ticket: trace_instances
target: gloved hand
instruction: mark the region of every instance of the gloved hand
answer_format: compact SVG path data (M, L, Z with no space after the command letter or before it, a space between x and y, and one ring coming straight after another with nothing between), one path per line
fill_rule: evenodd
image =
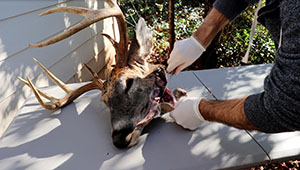
M197 40L192 36L190 38L182 40L175 42L174 47L174 48L171 53L170 56L169 60L166 62L168 63L167 72L169 72L169 73L174 71L174 75L178 73L185 68L193 63L196 59L200 57L205 50L205 48L201 45L199 41Z
M194 130L200 126L205 120L199 111L198 107L201 99L199 98L183 97L176 103L175 108L171 113L170 111L170 117L172 117L175 121L178 124L185 128L190 130Z

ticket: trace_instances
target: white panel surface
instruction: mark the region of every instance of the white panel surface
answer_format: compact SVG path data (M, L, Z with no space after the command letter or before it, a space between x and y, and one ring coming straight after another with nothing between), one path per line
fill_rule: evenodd
M0 10L1 12L0 21L7 20L17 17L21 15L25 15L32 12L43 9L43 8L52 7L58 4L62 4L71 1L69 0L59 0L61 1L53 0L41 1L27 0L23 0L23 2L20 2L20 0L2 0L1 3Z
M201 80L213 93L218 99L230 99L235 98L242 97L260 92L263 90L263 85L264 79L271 69L272 64L267 64L265 65L257 65L245 66L230 68L223 68L210 70L206 70L195 72L195 73ZM214 72L214 74L210 74L208 73Z
M63 13L58 13L45 16L38 16L38 14L56 6L75 6L96 9L104 8L104 0L98 0L79 1L75 0L51 0L47 1L25 0L5 0L0 2L0 79L1 83L0 92L0 136L13 118L17 110L24 102L24 98L28 97L29 91L17 78L19 76L23 78L29 77L38 86L43 86L52 84L33 61L32 58L35 58L56 75L63 81L67 81L81 70L83 63L87 63L93 59L95 60L98 52L103 51L104 47L103 37L95 35L103 31L104 23L112 25L112 18L108 19L103 22L99 22L56 44L41 48L32 48L28 47L28 43L36 43L44 40L58 33L80 21L84 17L76 15ZM112 33L112 29L104 32ZM113 28L108 26L104 26L107 28Z

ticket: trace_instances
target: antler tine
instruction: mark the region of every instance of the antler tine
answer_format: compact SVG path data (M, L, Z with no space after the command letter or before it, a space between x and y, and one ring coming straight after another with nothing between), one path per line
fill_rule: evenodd
M78 23L68 28L63 32L58 34L55 36L47 40L37 44L29 44L30 47L41 47L49 45L57 42L69 37L74 34L92 24L109 17L116 17L118 25L120 36L120 41L114 45L116 49L116 67L120 68L125 66L127 64L128 46L128 36L125 17L119 7L114 1L110 0L104 0L111 8L107 8L95 10L77 7L60 7L54 8L40 14L41 16L50 14L58 12L65 12L80 15L86 17ZM112 38L109 38L112 43ZM106 37L110 37L107 34Z
M42 99L38 89L32 84L31 80L27 77L27 82L29 86L33 91L35 95L41 106L42 106L46 109L50 110L54 110L58 108L58 105L54 104L48 104ZM57 103L57 101L54 101L54 103ZM50 101L52 101L51 99ZM50 99L50 96L49 97Z
M92 73L94 77L93 81L87 84L86 84L79 88L75 90L70 89L70 88L66 91L65 89L66 95L62 99L58 99L51 96L43 92L34 86L30 79L27 76L27 81L19 77L18 78L19 80L32 89L37 99L41 105L42 106L46 109L50 110L54 110L65 106L70 103L85 92L96 89L103 90L103 81L99 78L97 74L92 71L86 64L85 67ZM62 82L58 79L51 73L46 69L40 63L36 61L45 72L52 77L51 80L54 76L55 81L57 81ZM41 96L45 97L46 98L52 102L51 104L47 104L42 98ZM65 87L69 88L64 84Z
M79 15L83 16L87 16L86 15L88 12L88 10L84 8L76 7L78 8L68 7L56 7L58 8L53 8L38 15L41 16L48 15L54 13L61 12L65 12Z
M112 44L115 48L116 50L118 48L118 44L112 37L107 34L103 33L100 33L100 35L105 36Z
M96 74L98 73L93 72L93 70L85 64L83 64L84 66L89 72L93 77L95 79L99 79L98 75Z
M27 78L27 83L23 82L27 85L32 89L37 99L42 107L49 110L53 110L64 107L70 103L78 97L84 93L91 90L98 89L99 89L99 86L94 81L87 84L75 90L70 93L68 93L65 97L61 99L57 99L42 92L42 94L40 94L41 91L37 88L36 88L28 77ZM47 104L41 97L42 96L46 98L52 102L51 104Z
M52 81L60 87L67 93L69 93L73 91L73 89L72 89L67 86L60 80L55 76L47 69L40 63L34 58L33 59L39 66L48 76Z
M57 101L59 100L55 98L40 90L36 88L36 89L40 95L51 101ZM29 87L31 87L29 83L27 81L20 77L18 77L19 80Z
M120 68L124 67L127 63L128 55L128 40L127 25L125 17L117 4L111 0L105 0L106 4L107 2L111 8L114 8L120 11L121 13L121 15L115 16L117 20L119 31L120 36L120 40L117 44L118 47L115 47L116 51L116 68Z
M104 81L99 78L98 74L92 71L92 69L85 64L83 64L84 66L90 73L93 77L93 81L96 85L97 84L99 90L103 91L103 85Z
M117 15L120 15L120 11L111 8L107 9L101 9L97 10L85 9L77 7L58 7L45 12L39 15L45 15L50 14L56 12L66 12L70 13L77 14L84 16L85 18L78 23L71 27L67 28L64 32L60 33L53 37L43 42L36 44L29 44L30 47L41 47L45 46L50 45L57 42L69 37L74 34L90 25L99 21L106 18Z

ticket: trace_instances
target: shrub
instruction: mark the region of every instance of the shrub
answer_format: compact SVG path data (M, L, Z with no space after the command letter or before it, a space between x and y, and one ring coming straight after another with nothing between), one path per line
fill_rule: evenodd
M126 19L128 23L128 29L130 30L129 37L132 37L135 23L138 19L138 15L141 15L146 21L148 25L153 32L154 38L154 44L153 53L148 61L155 63L166 63L167 57L169 50L168 35L169 37L168 28L168 1L162 0L119 0L120 7L126 15ZM212 55L218 58L215 67L227 67L240 65L240 61L246 52L248 46L251 27L255 8L254 7L250 7L238 17L230 24L224 28L214 48L214 52ZM189 1L185 0L175 0L175 32L177 40L186 38L191 36L193 32L197 29L202 22L205 15L205 7L207 8L206 4L202 3L198 0L193 0ZM249 57L249 64L271 63L274 59L275 49L274 44L269 33L262 25L258 24L257 30L254 38Z

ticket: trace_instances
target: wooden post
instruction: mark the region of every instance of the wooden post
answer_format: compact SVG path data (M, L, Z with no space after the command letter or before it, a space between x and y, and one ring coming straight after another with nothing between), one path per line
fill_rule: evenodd
M174 1L176 0L169 0L168 18L169 22L169 42L170 50L168 55L170 55L171 52L174 46L175 40L175 31L174 16Z

